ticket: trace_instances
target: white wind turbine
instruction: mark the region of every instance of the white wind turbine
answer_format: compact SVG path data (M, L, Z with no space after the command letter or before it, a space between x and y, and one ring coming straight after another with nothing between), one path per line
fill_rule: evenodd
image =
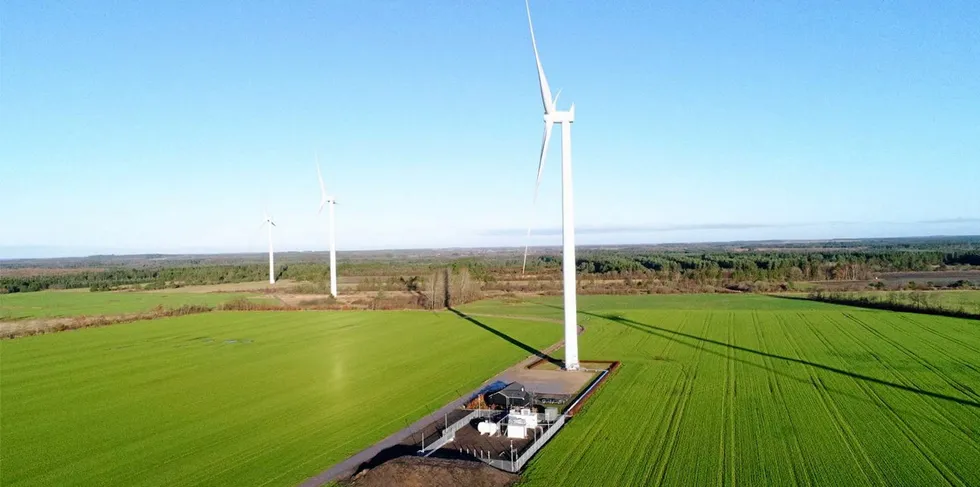
M576 270L571 155L571 124L574 120L575 107L574 102L566 112L556 109L558 95L553 99L538 53L528 1L525 0L530 33L534 52L544 111L544 134L540 155L534 194L534 201L536 202L552 130L554 123L561 124L562 148L562 198L563 280L565 355L565 370L579 370L577 333ZM526 246L524 260L526 266L527 250Z
M264 220L263 224L266 224L268 226L269 248L269 284L275 284L274 263L273 248L272 231L272 227L276 226L272 218L266 213L264 215Z
M327 195L318 160L318 155L316 155L316 162L318 178L321 192L321 200L318 213L321 213L325 205L329 204L329 211L330 255L330 293L332 297L336 298L337 294L336 259L335 230L334 207L336 203L336 199Z

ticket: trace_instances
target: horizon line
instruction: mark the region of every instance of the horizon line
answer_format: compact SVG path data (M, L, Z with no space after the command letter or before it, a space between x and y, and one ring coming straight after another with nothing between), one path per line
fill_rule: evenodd
M576 248L587 248L600 249L606 247L676 247L719 246L739 244L790 243L821 243L896 240L932 239L953 238L980 239L980 234L934 234L926 235L878 237L852 237L796 239L788 238L783 239L777 238L753 240L724 240L648 243L610 243L577 245ZM103 253L47 256L43 257L0 257L0 262L70 259L85 259L99 257L130 257L151 256L174 257L209 256L266 255L267 251L227 251L215 250L198 252L186 251L145 252ZM337 253L375 253L386 252L486 250L523 251L524 245L515 246L462 246L440 247L416 247L337 250ZM275 254L308 253L329 253L329 250L281 250ZM528 249L561 249L561 244L529 245ZM66 247L50 246L0 246L0 251L6 248L44 248L57 249Z

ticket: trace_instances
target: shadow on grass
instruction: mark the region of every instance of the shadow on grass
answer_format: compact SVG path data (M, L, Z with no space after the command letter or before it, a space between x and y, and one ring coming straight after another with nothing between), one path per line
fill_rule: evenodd
M460 317L475 325L488 331L511 344L518 347L527 352L560 367L562 366L562 362L541 351L481 322L474 318L454 308L451 307L447 309Z
M782 299L800 301L818 302L871 309L914 313L961 318L980 320L980 314L962 310L924 307L903 303L879 301L861 297L840 297L830 296L814 297L790 296L771 294L767 296Z
M739 351L781 361L800 364L863 381L893 388L917 394L976 408L980 408L980 402L921 389L883 380L854 372L796 358L783 356L676 331L666 329L614 315L603 315L586 312L580 312L594 317L606 319L639 331L666 339L686 346L697 348L701 343ZM729 358L726 354L704 349L709 353ZM743 360L733 359L742 362Z

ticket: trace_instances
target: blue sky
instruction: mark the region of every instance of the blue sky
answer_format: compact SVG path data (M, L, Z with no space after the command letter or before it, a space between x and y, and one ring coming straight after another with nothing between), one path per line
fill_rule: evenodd
M341 249L521 245L529 217L539 231L532 245L560 243L560 140L553 140L538 206L528 217L541 134L541 107L523 2L406 0L287 2L39 2L15 0L0 4L0 190L4 203L0 257L111 252L262 251L266 242L259 228L264 208L277 219L276 248L299 250L326 248L326 218L317 216L318 193L313 157L318 150L328 188L338 196L338 245ZM576 219L582 244L957 234L980 234L980 14L976 1L682 2L540 0L531 3L542 60L553 89L562 88L561 105L577 103L573 137Z

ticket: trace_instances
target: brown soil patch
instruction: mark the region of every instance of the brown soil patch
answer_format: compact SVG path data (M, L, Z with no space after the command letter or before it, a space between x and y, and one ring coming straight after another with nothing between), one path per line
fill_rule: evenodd
M145 312L112 315L31 318L11 321L0 321L0 339L7 339L78 329L103 326L168 317L209 312L214 309L206 306L185 305L177 308L164 308L159 306L153 310Z
M147 292L174 293L218 293L257 292L282 292L286 291L297 283L294 281L285 279L278 281L275 285L271 285L266 281L259 281L202 285L190 285L177 288L168 288L156 290L147 290Z
M426 458L411 456L404 456L389 461L375 468L363 471L354 477L349 485L356 487L384 487L393 486L416 487L454 487L464 485L472 487L507 487L513 485L521 478L517 475L500 471L481 462Z

